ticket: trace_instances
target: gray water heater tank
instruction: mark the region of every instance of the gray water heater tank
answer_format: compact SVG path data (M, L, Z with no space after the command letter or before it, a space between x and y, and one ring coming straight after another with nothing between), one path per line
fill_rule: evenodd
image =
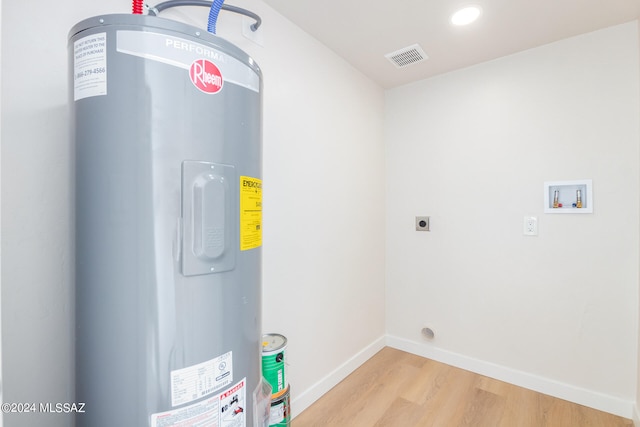
M230 43L201 29L158 17L138 15L106 15L83 20L69 34L71 129L75 148L76 297L76 402L85 403L83 413L77 415L77 427L253 426L253 394L259 387L261 347L261 259L262 229L261 108L262 79L259 67L248 55Z

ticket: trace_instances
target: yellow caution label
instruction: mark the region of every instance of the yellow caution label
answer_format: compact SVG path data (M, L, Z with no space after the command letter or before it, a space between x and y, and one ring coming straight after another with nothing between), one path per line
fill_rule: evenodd
M260 247L262 243L262 180L253 177L241 176L240 179L240 250L242 251Z

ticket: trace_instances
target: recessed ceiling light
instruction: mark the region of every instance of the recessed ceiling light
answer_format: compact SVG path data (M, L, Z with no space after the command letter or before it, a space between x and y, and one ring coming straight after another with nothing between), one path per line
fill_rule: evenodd
M468 6L459 10L452 15L450 20L453 25L460 26L467 25L473 22L478 19L481 14L481 8L478 6Z

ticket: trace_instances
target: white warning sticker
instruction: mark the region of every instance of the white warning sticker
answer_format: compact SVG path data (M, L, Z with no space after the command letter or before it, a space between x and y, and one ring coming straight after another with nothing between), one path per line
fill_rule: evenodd
M107 38L106 33L97 33L78 40L74 42L74 101L89 97L103 95L107 95Z
M151 427L219 427L219 398L216 396L193 405L183 408L151 415Z
M220 407L220 412L219 427L246 427L245 417L246 397L246 377L244 379L225 392L219 395Z
M211 394L216 390L228 385L232 383L233 379L232 352L228 352L218 357L202 363L177 370L171 372L171 392L172 406L177 406L191 402Z
M246 427L246 377L241 380L229 389L221 393L194 404L182 408L151 415L151 427Z

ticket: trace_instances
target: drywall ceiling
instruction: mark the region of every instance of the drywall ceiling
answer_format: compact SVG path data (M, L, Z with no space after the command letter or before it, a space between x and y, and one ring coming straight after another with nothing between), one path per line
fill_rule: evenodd
M640 0L469 0L401 0L381 1L359 0L264 0L273 8L334 51L383 87L390 88L479 63L587 32L635 20L640 16ZM396 68L384 55L417 43L428 54L428 59L402 68ZM455 27L449 24L450 15L462 5L477 4L483 9L479 20L467 27Z

